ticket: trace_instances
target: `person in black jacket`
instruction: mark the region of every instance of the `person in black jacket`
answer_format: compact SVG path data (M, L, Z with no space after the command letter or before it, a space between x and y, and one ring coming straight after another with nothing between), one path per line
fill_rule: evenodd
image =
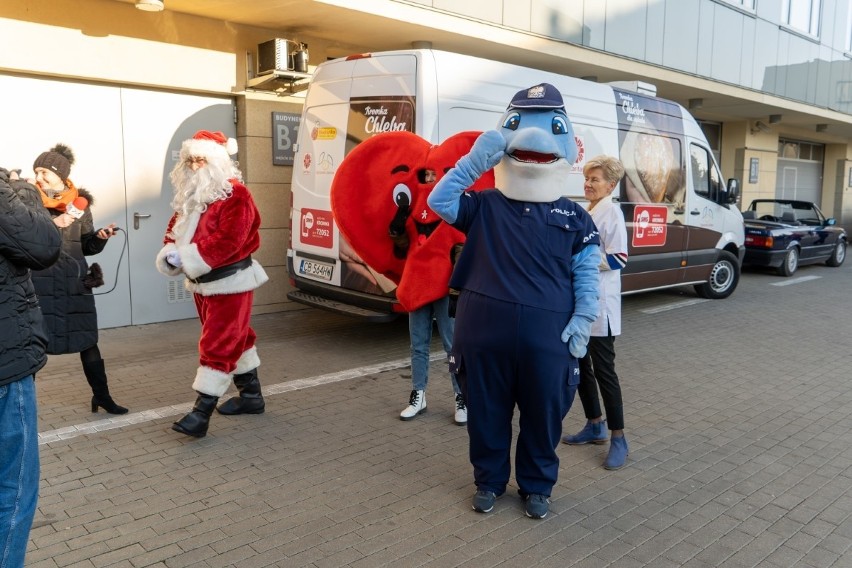
M98 326L95 300L90 288L103 284L102 279L98 282L99 267L94 265L90 268L85 257L98 254L103 250L108 239L115 235L115 224L95 230L90 208L95 198L83 188L77 188L69 178L71 166L74 162L74 155L70 148L62 144L58 144L35 159L33 167L42 201L62 235L62 253L58 262L46 270L34 272L33 280L42 308L49 336L48 354L79 353L85 375L92 390L91 410L96 413L99 407L112 414L126 414L128 409L115 403L109 392L105 367L98 345Z
M23 568L27 544L38 498L39 470L36 394L33 374L46 364L46 338L38 301L30 276L30 269L45 269L59 257L61 237L46 211L41 205L36 189L0 167L0 354L0 438L0 567Z

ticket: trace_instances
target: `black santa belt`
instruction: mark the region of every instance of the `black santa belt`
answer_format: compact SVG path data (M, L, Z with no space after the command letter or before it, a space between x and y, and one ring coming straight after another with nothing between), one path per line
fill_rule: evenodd
M248 255L248 257L233 263L216 268L205 274L201 275L196 278L186 278L191 282L196 284L207 283L219 280L235 274L244 269L249 268L252 264L252 257Z

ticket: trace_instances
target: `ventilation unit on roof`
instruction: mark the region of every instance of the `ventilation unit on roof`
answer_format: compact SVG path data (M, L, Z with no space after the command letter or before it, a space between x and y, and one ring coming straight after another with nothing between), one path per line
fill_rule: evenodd
M258 44L257 75L259 76L271 73L275 71L290 71L294 69L291 53L295 51L296 43L288 39L276 38L262 43Z

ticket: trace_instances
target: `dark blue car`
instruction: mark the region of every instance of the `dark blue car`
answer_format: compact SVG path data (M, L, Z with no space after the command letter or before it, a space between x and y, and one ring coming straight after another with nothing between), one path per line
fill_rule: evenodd
M846 230L836 225L835 219L825 217L816 205L806 201L775 199L761 199L753 201L743 213L745 228L745 244L746 250L743 264L775 268L779 275L791 276L800 265L823 262L832 267L840 266L845 261L847 240Z

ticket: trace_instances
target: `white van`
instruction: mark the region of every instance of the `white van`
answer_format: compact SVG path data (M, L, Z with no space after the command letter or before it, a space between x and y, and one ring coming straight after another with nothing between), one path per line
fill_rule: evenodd
M693 117L681 105L634 91L622 84L601 84L519 66L436 50L406 50L358 55L326 62L317 67L308 89L296 148L292 185L291 242L288 251L289 276L295 289L287 296L297 302L378 321L390 320L401 310L392 293L395 285L362 263L340 235L331 212L330 187L337 167L352 148L373 134L396 130L409 130L436 145L458 131L494 129L515 92L544 81L560 89L581 150L572 174L566 180L565 195L582 201L584 160L602 153L620 157L627 172L618 196L627 222L629 244L629 262L621 277L623 294L692 284L702 297L725 298L737 287L744 250L744 222L736 205L738 182L732 179L725 186L706 139Z

